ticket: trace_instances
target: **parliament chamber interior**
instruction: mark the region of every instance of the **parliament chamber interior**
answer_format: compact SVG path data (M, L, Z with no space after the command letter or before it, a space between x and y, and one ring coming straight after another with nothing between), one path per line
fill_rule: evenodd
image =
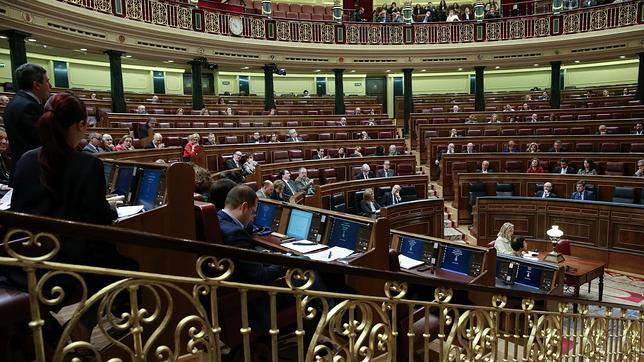
M637 361L644 360L644 6L643 0L507 0L466 3L368 0L18 0L0 2L0 223L3 241L0 262L0 361Z

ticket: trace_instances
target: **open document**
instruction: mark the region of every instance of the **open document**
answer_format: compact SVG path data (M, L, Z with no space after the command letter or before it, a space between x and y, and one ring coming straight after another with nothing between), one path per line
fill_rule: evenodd
M354 253L354 250L336 246L320 251L315 253L307 254L306 256L313 260L324 261L332 261L338 259L344 258Z
M144 207L143 205L136 205L134 206L125 206L117 207L118 218L121 218L133 215L143 211Z
M282 246L300 253L304 254L325 248L327 247L327 245L313 242L306 240L299 240L280 244Z
M404 255L398 255L400 267L404 269L411 269L423 264L425 263L422 261L410 258Z

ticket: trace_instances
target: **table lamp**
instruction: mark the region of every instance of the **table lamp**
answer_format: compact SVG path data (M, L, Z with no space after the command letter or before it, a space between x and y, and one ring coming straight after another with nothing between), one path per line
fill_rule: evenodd
M564 256L556 251L556 247L564 233L559 227L558 225L552 225L550 229L546 231L546 235L547 234L552 244L553 249L543 260L547 262L558 263L564 261Z

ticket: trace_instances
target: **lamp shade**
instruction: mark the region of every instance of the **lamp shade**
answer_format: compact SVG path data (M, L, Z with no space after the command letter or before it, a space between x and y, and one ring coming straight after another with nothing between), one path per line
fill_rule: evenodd
M545 233L551 238L560 238L562 237L564 233L563 232L559 227L558 225L552 225L551 228Z

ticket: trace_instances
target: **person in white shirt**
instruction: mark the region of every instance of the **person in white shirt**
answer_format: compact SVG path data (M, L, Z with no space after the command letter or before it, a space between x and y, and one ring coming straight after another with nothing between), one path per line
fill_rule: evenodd
M454 10L449 10L449 13L447 17L446 22L449 22L460 21L460 20L457 14L455 14Z
M494 245L497 252L497 254L513 254L513 250L511 246L511 241L513 236L514 230L514 226L512 223L506 222L501 227L497 235L497 238Z
M256 195L260 198L270 198L272 193L273 193L274 189L273 183L269 180L265 180L263 184L262 188L256 191Z

